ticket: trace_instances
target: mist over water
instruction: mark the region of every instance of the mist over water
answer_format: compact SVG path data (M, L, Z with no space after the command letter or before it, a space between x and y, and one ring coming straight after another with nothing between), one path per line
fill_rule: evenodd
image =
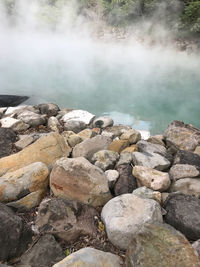
M169 47L159 46L152 47L129 39L125 40L99 40L91 35L90 27L80 18L72 20L68 13L65 13L65 21L61 23L61 27L55 30L49 30L46 26L37 24L34 15L37 10L37 5L19 9L26 14L15 22L15 27L11 27L6 19L5 10L1 9L0 46L0 94L15 94L33 96L35 102L55 102L62 108L66 107L87 110L97 115L110 115L116 123L128 124L137 129L149 130L153 133L161 133L167 126L169 122L175 119L182 120L186 123L191 123L200 128L200 56L193 54L189 55L185 52L178 51ZM20 1L24 3L28 1Z

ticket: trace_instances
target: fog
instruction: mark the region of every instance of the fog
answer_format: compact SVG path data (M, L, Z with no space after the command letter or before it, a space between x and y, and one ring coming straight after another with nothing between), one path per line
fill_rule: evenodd
M140 31L148 32L151 22L146 21L131 30L132 34L124 36L106 25L98 16L92 21L79 14L79 7L76 1L60 1L60 6L53 9L42 4L46 1L30 1L22 0L17 2L14 12L10 14L3 4L0 4L0 94L14 94L31 96L32 103L51 102L57 103L61 107L85 109L97 115L107 114L113 117L116 123L124 123L132 125L136 129L147 129L154 133L159 133L164 130L169 122L174 119L179 119L199 127L200 97L200 65L199 54L180 51L175 47L170 34L163 26L158 26L152 35L142 35ZM156 45L151 45L153 40Z

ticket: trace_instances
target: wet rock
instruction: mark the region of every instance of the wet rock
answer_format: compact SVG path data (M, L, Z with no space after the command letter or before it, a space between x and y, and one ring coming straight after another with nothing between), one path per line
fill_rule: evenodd
M111 142L108 148L110 150L116 152L120 154L122 150L123 150L127 147L129 146L129 142L126 140L115 140Z
M152 266L163 267L173 267L177 266L186 267L199 267L200 263L198 258L194 250L190 244L187 240L181 233L177 231L172 227L166 224L150 224L145 227L138 233L136 233L131 242L126 253L126 267L136 267L143 266L148 267Z
M180 192L187 195L191 195L195 196L199 198L200 196L200 179L190 178L183 178L179 180L178 180L172 184L171 188L170 186L170 191L173 192Z
M29 145L34 142L34 137L30 135L21 135L20 138L20 140L15 143L16 148L21 150L28 146Z
M25 148L21 151L15 154L0 159L0 175L2 175L6 173L6 172L10 172L21 168L35 162L42 162L48 166L53 163L59 158L65 156L69 156L71 149L65 142L63 137L56 133L50 133L40 138L34 143Z
M192 178L196 177L200 175L200 171L195 166L186 164L176 164L171 167L169 172L170 176L173 180L176 180L184 178ZM200 165L199 168L200 170Z
M38 105L38 107L40 111L41 114L45 114L49 117L54 116L56 116L60 110L58 106L58 105L51 103L47 103L49 104L42 104Z
M119 157L119 154L113 151L107 150L102 150L95 153L92 158L92 162L94 162L94 165L100 168L104 171L114 168L115 164Z
M19 264L18 265L19 267L28 266L34 267L43 266L50 267L54 264L61 260L65 257L65 255L60 246L52 235L48 234L45 235L40 237L40 239L33 246L33 247L24 254L22 256Z
M108 185L107 179L103 171L99 168L93 165L86 159L82 157L76 158L62 158L56 162L50 175L50 186L55 196L63 198L72 200L76 200L82 203L87 204L94 206L100 206L105 204L111 197L109 190Z
M179 193L171 193L165 202L163 206L167 213L164 217L165 222L171 225L181 232L190 240L196 240L200 238L200 212L199 214L200 206L200 200L193 196L181 194Z
M74 158L79 157L84 157L89 160L91 160L93 155L97 152L101 150L107 150L109 145L110 144L112 140L108 137L98 135L90 139L87 139L82 142L75 147L72 153L72 155Z
M149 188L156 191L164 191L168 189L171 183L170 181L169 174L167 173L161 172L151 168L140 166L136 166L134 167L133 168L133 176L134 176L138 179L140 184Z
M134 165L136 165L151 168L162 171L163 170L165 170L171 165L169 160L168 160L164 157L156 153L150 153L152 154L145 152L143 153L139 152L135 152L131 155L133 156L133 161Z
M135 144L133 145L132 145L126 148L121 151L121 155L123 153L127 153L128 152L129 153L138 152L139 150L137 145Z
M139 132L135 130L132 129L125 131L120 137L121 140L126 140L130 143L128 144L136 144L140 139L141 141L141 136L140 132Z
M25 167L12 172L9 172L4 175L0 177L0 201L3 202L10 202L21 198L28 195L30 193L39 190L44 190L44 192L47 188L49 171L46 165L42 163L38 162L36 162Z
M36 226L40 233L43 234L47 233L54 234L55 236L68 242L74 241L81 236L86 235L93 236L93 237L97 235L97 222L95 218L98 218L98 213L93 207L81 204L75 201L72 201L56 198L52 199L44 199L40 204L36 221Z
M112 199L103 207L101 215L102 220L105 225L108 238L114 245L122 249L127 249L128 245L132 239L135 233L138 232L141 227L147 223L158 222L162 222L162 216L160 206L157 202L151 199L144 199L140 198L133 194L126 194L119 196Z
M126 152L122 153L121 152L119 160L116 165L116 167L120 166L121 165L127 164L131 164L133 160L132 158L132 154L128 152L124 153Z
M48 120L47 126L53 131L59 133L60 128L61 130L61 125L58 120L57 118L52 116L52 118L51 116Z
M32 239L32 234L30 230L31 229L26 228L22 220L19 216L16 216L14 212L8 207L0 202L0 249L0 261L5 261L17 256L18 256L27 249L28 245L28 243L30 243Z
M53 267L73 267L77 266L94 267L122 267L122 261L120 257L114 254L106 252L101 251L93 248L87 247L79 250L73 253L67 257L63 260L54 265Z
M96 127L104 129L107 127L113 126L114 122L112 118L105 116L100 117L96 118L93 122L93 127Z
M152 199L156 201L160 204L161 204L162 200L162 196L160 192L158 191L154 191L150 189L145 186L141 187L140 187L134 190L132 193L133 194L139 197L144 198Z
M44 125L46 122L46 115L40 115L31 111L25 110L25 111L21 113L18 115L18 119L19 119L25 123L32 127L35 127L40 125Z
M180 150L180 151L177 152L174 159L174 164L184 164L193 165L197 167L198 169L200 165L200 157L199 155L192 152Z
M178 150L178 149L181 150L194 151L196 147L200 144L200 130L191 125L187 124L182 123L184 122L174 120L176 121L171 122L164 134L165 139L167 144L169 147L172 146Z
M94 115L86 111L82 110L73 110L69 112L62 117L62 121L65 123L69 122L70 121L75 121L80 122L86 125L89 125L91 123L92 119L96 118L95 117Z
M3 157L10 155L12 150L12 145L15 141L16 139L16 135L12 129L6 128L0 128L0 158Z
M23 131L27 130L30 126L22 121L21 120L8 117L1 119L0 122L2 127L5 128L11 128L12 130L17 132L18 131Z
M136 179L132 174L132 169L131 165L125 164L117 167L116 169L119 173L119 177L116 183L115 184L114 188L114 192L116 196L128 193L132 193L133 190L137 188L137 184Z
M105 174L107 178L108 182L108 183L110 190L113 190L114 186L116 182L119 177L119 172L115 170L107 170L106 172L105 170Z

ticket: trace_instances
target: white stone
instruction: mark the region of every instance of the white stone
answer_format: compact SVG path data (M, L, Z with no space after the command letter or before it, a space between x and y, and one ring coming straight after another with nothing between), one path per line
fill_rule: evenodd
M62 117L62 121L66 122L70 120L76 121L80 121L86 124L86 125L90 124L90 123L95 116L95 115L92 114L86 111L82 110L75 110L71 111L66 114Z
M187 195L193 195L197 197L198 199L200 196L200 178L194 179L196 178L183 178L178 180L174 183L172 185L170 189L171 192L180 192Z
M119 172L116 170L108 170L104 172L106 173L105 174L108 180L108 184L110 189L113 189L116 182L119 177Z
M141 130L137 130L139 131L141 135L141 139L143 140L147 140L150 136L150 132L149 131Z
M16 119L8 117L4 118L0 120L1 124L2 127L7 128L11 128L15 131L23 131L28 129L29 127L29 125L24 123L23 121Z

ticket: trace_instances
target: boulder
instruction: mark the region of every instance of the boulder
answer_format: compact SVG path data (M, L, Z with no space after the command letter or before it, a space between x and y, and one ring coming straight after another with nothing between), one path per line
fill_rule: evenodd
M120 257L114 254L106 252L101 251L93 248L87 247L79 250L73 253L67 257L63 260L52 266L55 267L74 267L78 266L83 267L122 267L123 263Z
M56 133L50 133L40 138L34 143L25 148L21 151L17 153L0 159L0 175L2 175L6 173L6 172L10 172L21 168L35 162L42 162L48 166L53 163L59 158L65 156L69 156L71 149L65 142L63 137Z
M96 118L93 122L93 127L97 128L96 127L104 129L107 127L113 126L114 122L112 118L105 116L100 117Z
M133 156L133 161L134 165L143 166L143 167L152 168L160 171L165 170L171 165L169 160L168 160L164 157L156 153L150 153L152 154L145 152L143 153L139 152L135 152L131 155Z
M61 128L62 127L57 118L52 116L52 118L51 116L48 120L47 126L53 131L59 133L59 131Z
M180 150L194 151L196 147L200 144L200 130L191 125L185 124L183 122L174 120L176 121L171 122L164 134L165 139L167 144L170 148L172 145L175 149Z
M29 111L39 114L39 110L34 106L30 105L23 105L19 106L13 107L8 107L5 113L5 116L14 117L16 117L21 113L25 111Z
M0 128L0 158L10 155L12 151L12 145L15 141L16 139L16 135L12 129L6 128Z
M174 164L184 164L193 165L197 167L198 169L200 166L200 155L196 154L192 152L180 150L176 153L174 160Z
M110 191L111 189L112 191L116 182L119 177L119 172L115 170L109 170L105 171L105 174L107 178Z
M104 171L108 170L109 169L113 169L117 160L118 160L119 156L119 154L113 151L107 150L102 150L95 153L92 158L92 161L95 165L96 166L100 168Z
M137 184L136 179L132 174L132 169L131 165L127 164L122 164L124 165L117 166L116 170L118 171L119 175L119 177L114 186L114 192L115 196L116 196L128 193L132 193L133 190L137 188Z
M30 229L24 225L24 224L21 218L14 213L10 208L5 205L1 203L0 204L0 249L0 261L5 261L17 256L18 256L28 248L28 244L32 241L32 233Z
M168 197L163 206L166 211L166 215L164 217L165 222L171 225L181 232L190 240L194 240L194 241L200 238L200 212L199 214L200 206L200 200L193 196L181 194L182 193L173 193L168 196Z
M40 237L38 241L24 254L22 256L20 262L18 266L27 266L36 267L40 266L51 267L51 266L64 258L65 258L65 254L60 246L56 241L53 235L47 234L45 235Z
M91 160L93 155L97 152L101 150L107 150L109 145L110 144L112 140L108 137L98 135L94 137L93 138L84 140L84 141L77 145L76 146L73 150L72 155L74 158L79 157L84 157L89 160Z
M151 168L140 166L137 166L133 167L133 176L135 176L139 181L140 185L145 186L153 190L158 191L164 191L168 189L171 183L170 181L169 174L167 173L161 172Z
M93 165L86 159L82 157L76 158L62 158L56 162L50 175L50 186L55 196L71 200L76 200L82 203L87 204L94 206L100 206L105 204L111 197L109 190L108 185L107 179L103 171L99 168Z
M123 194L112 199L103 207L101 215L102 221L104 222L109 241L114 245L121 249L126 250L135 233L138 232L141 227L147 223L162 222L162 217L160 205L155 201L151 199L144 199L137 196L133 194Z
M19 131L23 131L27 130L30 126L22 121L18 119L16 119L9 117L7 117L0 120L0 122L2 127L5 128L10 128L14 131L16 132Z
M116 167L117 167L121 165L127 164L131 164L133 161L132 154L128 152L124 153L126 152L122 153L121 152L119 160L116 165Z
M17 116L19 117L16 117L25 123L32 127L36 127L40 125L44 125L46 122L46 115L42 115L35 113L31 111L26 110L22 112Z
M46 103L48 104L42 104L38 105L38 107L40 111L41 114L45 114L49 117L56 116L60 110L58 106L56 104L50 103Z
M95 117L94 115L86 111L82 110L73 110L69 112L62 117L62 121L65 123L69 122L70 121L74 121L81 122L86 125L89 125L91 122Z
M137 131L133 129L132 129L125 131L120 137L121 140L126 140L130 143L128 144L135 144L139 141L141 140L141 136L140 132Z
M96 134L93 130L86 128L88 129L85 129L78 133L78 134L83 140L91 138L97 135Z
M145 198L152 199L156 201L160 204L161 204L162 200L162 196L160 192L158 191L154 191L150 189L145 186L141 187L140 187L134 190L132 193L133 194L141 198Z
M70 146L70 147L74 148L77 144L81 143L83 140L79 135L75 134L71 135L70 135L68 139L68 143Z
M115 125L111 127L107 127L106 130L105 129L102 133L102 135L109 136L114 139L114 138L119 137L126 131L132 129L130 126L119 125Z
M70 121L65 122L63 128L64 126L64 130L69 131L73 131L74 133L78 133L87 127L87 126L84 122L80 121L72 120L68 120Z
M161 267L173 267L177 266L186 267L200 267L200 262L194 250L190 244L184 236L179 232L169 225L165 224L160 224L150 224L142 228L140 232L135 234L127 250L126 255L126 267L137 267L141 266L148 267L154 266Z
M129 142L126 140L115 140L111 142L108 148L110 150L116 152L120 154L122 150L123 150L127 147L129 146Z
M12 172L9 172L4 175L0 177L0 201L3 202L9 202L20 199L21 198L26 196L31 193L39 190L46 191L48 183L48 179L49 171L47 167L44 163L39 162L35 162L27 166Z
M98 231L98 212L92 207L87 205L83 205L75 201L70 201L57 198L52 199L44 199L41 203L39 207L36 222L36 226L41 235L46 233L53 234L58 238L62 239L68 242L73 242L79 237L84 235L88 235L93 237L97 235ZM97 218L97 221L94 219Z
M176 180L184 178L193 178L199 176L200 176L200 170L199 172L200 167L199 165L199 170L196 166L185 164L175 164L177 165L173 165L170 169L169 174L171 178L171 179Z
M164 142L163 141L164 137L161 135L157 135L155 136L151 136L146 140L151 143L160 145L165 146Z
M172 192L180 192L187 195L192 195L197 197L198 199L200 196L200 179L190 178L183 178L181 179L176 181L171 185L170 190Z

